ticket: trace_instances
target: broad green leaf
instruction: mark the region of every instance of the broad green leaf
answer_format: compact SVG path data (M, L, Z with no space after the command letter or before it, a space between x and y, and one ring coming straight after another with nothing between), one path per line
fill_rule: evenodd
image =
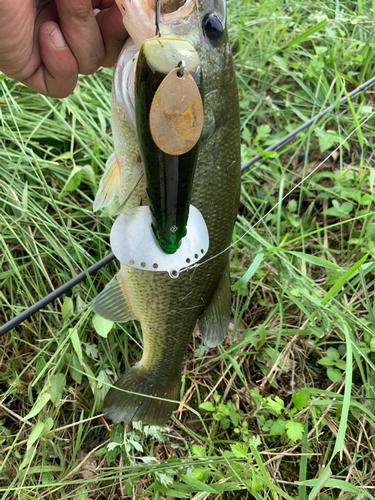
M206 402L201 403L199 407L203 409L214 413L215 409L213 405L210 401L206 401Z
M231 449L236 458L246 458L248 454L248 445L247 447L245 443L242 443L238 442L240 443L231 444Z
M318 364L325 366L334 366L334 364L335 364L333 359L329 357L324 357L318 360Z
M103 369L101 369L98 376L97 375L98 383L98 389L100 390L102 397L103 401L107 393L110 390L110 386L111 382L108 376L108 371L111 375L113 373L107 368Z
M286 431L287 436L294 442L295 442L302 439L303 433L303 425L299 422L297 422L293 420L288 420L285 425Z
M264 253L260 253L255 256L254 260L249 268L239 281L232 285L231 290L235 291L246 285L248 282L252 277L259 267L264 256Z
M42 434L43 433L45 424L41 421L38 421L33 428L28 439L27 444L27 449L28 451Z
M192 451L195 456L200 457L205 457L206 455L206 451L204 447L205 446L197 445L193 445L192 447Z
M95 185L96 181L95 177L95 173L91 165L86 165L82 168L82 172L83 178L84 180L94 185Z
M251 468L253 469L252 475L251 490L252 493L255 493L262 490L265 483L264 479L263 479L262 475L256 472L255 468Z
M110 452L111 451L116 448L119 447L123 446L122 445L121 443L114 442L110 442L109 444L108 442L107 448Z
M171 486L174 482L173 478L167 474L156 471L155 470L155 476L156 478L163 486L167 487Z
M287 206L288 211L292 212L296 212L298 207L297 205L297 201L295 199L291 199L293 200L290 200Z
M77 166L75 166L72 170L70 175L62 191L58 196L59 198L63 197L66 193L73 191L78 188L82 180L82 168Z
M198 480L202 479L206 471L204 468L200 467L194 467L194 468L189 475L189 478Z
M92 322L96 332L98 333L98 335L104 338L107 338L108 334L112 328L114 324L114 322L107 320L96 314L93 317Z
M366 234L369 240L371 241L375 241L375 224L369 224L366 229ZM372 170L375 174L375 169L373 169Z
M299 258L315 265L325 268L338 270L342 270L343 269L339 266L325 259L316 256L294 251L288 251L287 253L294 255Z
M264 124L257 127L257 135L261 137L261 138L269 136L271 132L271 128L269 125L265 124Z
M81 384L82 380L82 375L81 370L82 372L82 366L76 354L74 352L71 357L70 362L69 370L73 380L79 384Z
M327 150L333 146L336 141L336 137L330 134L326 134L322 135L318 133L318 140L320 151L323 152Z
M337 349L333 348L334 347L329 347L326 352L326 355L330 358L334 360L336 360L340 359L340 355Z
M332 367L328 367L327 370L327 375L329 379L333 382L339 382L342 378L343 375L341 371L337 369Z
M35 447L29 447L31 448L27 449L23 459L19 467L19 470L21 470L28 466L36 450Z
M268 407L272 409L275 413L276 415L280 415L282 411L284 408L284 401L282 400L277 396L276 395L275 400L274 400L269 397L266 399L266 403Z
M45 422L44 424L43 435L47 434L52 428L54 424L54 422L52 418L48 417Z
M335 366L340 369L342 370L346 370L346 362L344 360L340 359L340 360L335 361Z
M64 374L60 373L53 375L50 380L51 388L51 397L52 403L56 406L58 405L61 399L63 391L66 385L66 378Z
M294 406L297 410L301 410L307 407L310 399L310 391L307 389L301 389L301 390L293 394L292 399Z
M93 359L98 359L99 353L98 354L98 349L96 345L88 343L83 343L83 346L84 344L86 354Z
M39 396L34 406L30 412L24 419L27 420L39 414L46 404L50 401L51 397L51 393L44 392L43 394Z
M286 421L282 418L280 418L273 422L270 428L270 433L273 435L279 435L281 436L285 434L285 427Z
M82 350L80 340L78 334L78 330L76 327L68 330L68 334L70 334L70 340L75 351L77 355L79 361L82 365L83 359L82 354Z
M61 310L64 321L68 320L68 319L74 315L74 308L73 301L71 297L66 296Z

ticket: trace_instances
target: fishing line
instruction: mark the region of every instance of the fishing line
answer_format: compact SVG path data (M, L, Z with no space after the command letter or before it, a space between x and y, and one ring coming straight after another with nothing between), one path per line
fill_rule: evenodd
M230 249L236 244L243 240L251 231L280 205L285 199L308 179L329 159L331 158L333 154L339 150L351 136L369 120L375 113L375 110L368 117L353 130L337 148L333 151L311 172L297 184L280 200L263 216L249 229L237 240L230 245L226 248L214 256L208 259L203 262L184 268L179 272L182 272L199 267L216 258L226 252Z

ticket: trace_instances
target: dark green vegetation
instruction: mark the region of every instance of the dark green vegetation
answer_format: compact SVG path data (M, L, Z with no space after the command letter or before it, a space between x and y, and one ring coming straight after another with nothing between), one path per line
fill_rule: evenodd
M223 348L205 351L198 336L192 341L183 366L182 404L167 429L136 426L126 429L121 425L108 427L99 415L107 384L140 358L142 338L137 324L118 326L92 317L90 302L116 272L114 263L2 339L0 350L0 499L166 498L166 493L177 498L305 499L321 485L320 500L374 498L375 370L374 265L372 257L375 244L373 140L374 118L353 132L373 111L371 90L344 108L336 110L280 153L255 164L243 177L243 194L235 238L241 237L342 142L347 141L319 169L234 247L231 262L233 284L233 324ZM110 131L110 71L102 70L94 77L82 78L73 97L58 101L39 96L0 75L0 190L0 281L1 321L6 320L108 253L111 218L97 219L91 211L98 180L113 146ZM373 15L371 2L266 2L255 4L246 0L229 2L230 24L241 99L244 161L373 75Z

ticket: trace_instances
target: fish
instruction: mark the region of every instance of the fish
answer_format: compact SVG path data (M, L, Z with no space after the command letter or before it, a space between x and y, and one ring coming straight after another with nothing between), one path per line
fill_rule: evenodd
M136 320L140 322L143 339L143 352L141 360L124 373L109 390L104 400L103 409L105 416L115 422L130 423L140 421L150 425L165 425L180 399L181 369L183 358L196 325L206 346L211 348L221 344L227 334L231 313L229 251L240 200L241 167L240 154L240 128L238 94L234 67L228 36L225 0L161 0L160 28L162 37L186 40L194 47L199 56L204 85L203 97L204 119L191 195L191 204L202 214L209 236L209 250L196 265L188 266L174 280L167 272L138 269L122 264L117 275L94 300L92 310L104 318L118 323ZM116 63L113 76L111 121L115 153L109 158L92 208L97 211L111 204L117 195L120 205L118 213L125 214L137 207L150 205L135 113L135 79L140 50L145 41L155 37L155 0L115 0L123 14L124 25L130 35Z

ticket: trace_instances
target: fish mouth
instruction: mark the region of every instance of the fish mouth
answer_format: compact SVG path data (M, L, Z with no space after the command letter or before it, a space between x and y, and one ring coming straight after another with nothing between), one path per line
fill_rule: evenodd
M122 14L125 27L139 49L145 40L155 36L155 18L156 0L115 0ZM193 17L194 13L198 11L198 0L161 0L161 30L163 36L173 36L175 27L183 24Z
M164 22L173 21L180 19L185 19L191 15L196 8L196 0L161 0L161 9L162 19ZM156 4L156 0L148 0L148 4L154 13L155 12Z

